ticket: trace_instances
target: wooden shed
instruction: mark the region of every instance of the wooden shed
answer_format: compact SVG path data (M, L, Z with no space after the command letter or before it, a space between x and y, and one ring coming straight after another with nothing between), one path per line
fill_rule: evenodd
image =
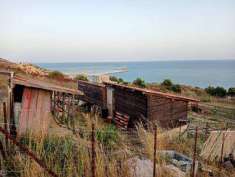
M61 93L73 95L82 95L82 92L76 89L71 89L56 85L42 80L25 77L16 75L12 72L5 72L1 71L0 74L4 74L9 77L8 104L8 122L10 131L12 135L23 134L29 130L34 132L47 133L52 116L52 112L55 107L52 102L52 98L55 93Z
M163 127L174 127L178 126L180 122L186 122L187 118L188 108L188 102L198 102L198 100L193 99L175 95L171 94L168 94L156 91L123 85L112 82L105 82L102 84L98 84L82 81L78 81L78 88L84 92L84 100L92 100L95 96L99 95L99 103L103 99L103 104L97 104L94 100L93 104L102 105L102 109L108 109L109 114L116 123L124 126L126 122L130 128L132 126L138 121L146 122L151 121L157 122Z
M83 95L80 95L80 99L91 104L97 105L101 107L103 109L107 108L106 99L106 86L103 84L96 83L85 81L78 80L78 89L84 93Z
M188 98L171 94L164 93L147 89L143 89L109 82L105 84L107 88L113 88L113 111L128 115L130 116L129 126L131 126L137 121L141 121L145 122L152 121L159 123L163 127L174 127L178 126L182 122L186 122L187 118L188 108L188 102L198 102L198 100Z

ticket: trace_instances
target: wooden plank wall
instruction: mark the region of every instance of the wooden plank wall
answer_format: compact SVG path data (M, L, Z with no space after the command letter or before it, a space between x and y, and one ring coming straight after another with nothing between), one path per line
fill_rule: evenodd
M130 124L132 124L139 119L147 118L147 96L141 93L142 92L133 91L129 89L124 89L116 87L114 93L114 107L115 111L119 112L123 114L126 114L130 116Z
M101 108L106 108L107 103L106 92L106 87L103 85L99 84L95 84L84 81L78 81L78 89L82 91L85 94L81 96L80 95L80 99L87 102L91 104L93 104L103 107Z
M186 101L176 100L169 98L157 95L149 95L148 98L148 116L150 120L157 121L161 126L166 127L172 127L177 126L178 123L179 125L179 119L187 119L187 110L188 102Z

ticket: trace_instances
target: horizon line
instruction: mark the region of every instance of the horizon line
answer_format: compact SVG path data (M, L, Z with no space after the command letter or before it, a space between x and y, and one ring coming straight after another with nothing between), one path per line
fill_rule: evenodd
M230 58L226 59L167 59L163 60L159 59L149 60L131 60L125 61L127 60L111 61L110 60L104 61L70 61L54 62L32 62L30 63L36 64L53 64L57 63L55 64L72 63L123 63L140 62L167 62L182 61L186 62L197 61L235 61L235 58ZM27 62L29 63L31 62Z

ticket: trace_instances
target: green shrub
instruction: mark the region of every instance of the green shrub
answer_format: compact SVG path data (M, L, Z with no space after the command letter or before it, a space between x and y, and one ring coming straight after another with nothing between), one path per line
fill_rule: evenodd
M118 81L118 83L123 83L125 81L121 78L119 78Z
M235 87L231 88L229 88L228 91L228 93L226 93L230 96L235 96Z
M210 86L206 88L205 87L205 91L210 95L215 96L215 88L212 86Z
M137 79L133 81L133 84L139 87L144 88L146 87L146 84L144 80L140 78L137 78Z
M171 86L171 90L178 93L181 93L181 86L179 84L175 84Z
M105 146L109 148L113 147L118 141L118 133L117 128L113 125L109 125L104 128L100 130L97 130L96 136L97 140Z
M178 84L173 84L173 82L169 79L165 79L161 84L162 87L163 85L163 88L170 90L174 92L181 93L181 86Z
M125 81L121 78L116 77L114 76L110 76L110 80L114 82L116 82L121 84L125 84L125 85L129 83Z
M79 74L75 76L75 80L77 80L88 81L88 79L86 75L82 74Z
M227 92L226 89L225 89L222 87L217 87L215 88L216 96L222 97L226 96Z
M118 78L114 76L110 76L110 80L114 82L118 82L119 79Z
M215 88L216 87L210 86L206 88L205 91L209 94L213 96L223 97L226 96L227 92L226 89L222 88L224 87L219 87L219 86Z
M64 74L59 71L53 71L49 73L48 76L49 78L56 79L64 79Z
M170 79L166 79L160 84L163 86L164 86L169 89L171 88L173 84L171 80Z

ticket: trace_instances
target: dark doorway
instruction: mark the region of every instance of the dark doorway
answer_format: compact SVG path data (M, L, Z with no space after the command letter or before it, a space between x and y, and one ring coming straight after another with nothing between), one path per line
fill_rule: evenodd
M13 92L14 98L14 102L22 102L23 93L24 89L24 86L18 85L17 84L14 88Z

